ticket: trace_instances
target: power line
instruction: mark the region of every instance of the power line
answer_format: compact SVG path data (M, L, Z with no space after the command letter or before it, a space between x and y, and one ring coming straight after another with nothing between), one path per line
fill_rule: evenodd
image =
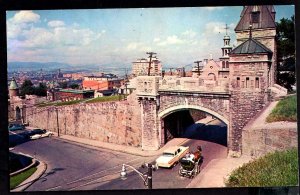
M145 54L149 54L149 58L150 58L149 62L148 71L148 76L150 76L150 72L152 60L152 56L156 54L157 53L152 52L148 52Z

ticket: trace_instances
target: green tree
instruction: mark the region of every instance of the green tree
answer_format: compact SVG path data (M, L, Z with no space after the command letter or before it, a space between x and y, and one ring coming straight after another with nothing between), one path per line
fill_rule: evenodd
M30 95L34 94L34 88L32 83L31 80L25 80L21 86L20 91L20 95L24 97L26 95Z
M39 86L34 88L34 94L38 96L46 96L47 94L47 88L45 84L41 83L39 83Z
M59 82L58 85L59 83L59 87L64 89L68 87L68 83L66 82Z
M75 83L73 83L68 86L73 89L78 89L79 87L79 85Z
M292 85L294 85L296 81L295 66L295 37L294 20L294 16L292 16L291 19L283 18L279 21L281 22L276 22L277 38L277 83L282 86L286 88L290 91L292 91Z

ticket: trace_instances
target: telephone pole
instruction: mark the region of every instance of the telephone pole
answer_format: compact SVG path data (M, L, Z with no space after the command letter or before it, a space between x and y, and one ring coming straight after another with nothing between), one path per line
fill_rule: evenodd
M56 114L57 118L56 116L57 122L57 126L58 134L58 138L60 136L59 127L58 114L58 110L56 106L55 110L56 108Z
M198 76L200 76L200 65L199 64L203 61L194 61L196 62L193 62L197 64L198 72Z
M145 54L148 54L150 59L149 62L148 72L148 76L150 76L150 72L152 59L153 55L157 54L153 52L148 52Z

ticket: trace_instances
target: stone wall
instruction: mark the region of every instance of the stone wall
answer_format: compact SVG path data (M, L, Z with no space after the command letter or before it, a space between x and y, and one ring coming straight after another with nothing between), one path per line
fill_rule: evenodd
M124 145L141 146L141 124L140 107L136 99L135 94L131 94L127 99L127 101L108 102L100 103L83 103L74 105L53 107L55 106L36 108L37 107L27 108L27 119L30 126L47 129L56 133L59 129L60 134L72 135L78 137L85 138Z
M242 150L244 155L250 155L254 157L258 157L267 154L265 153L273 152L276 150L283 150L288 149L294 147L298 147L298 136L296 124L295 122L295 127L267 128L268 127L261 129L245 129L244 128L242 138L243 136L243 148Z

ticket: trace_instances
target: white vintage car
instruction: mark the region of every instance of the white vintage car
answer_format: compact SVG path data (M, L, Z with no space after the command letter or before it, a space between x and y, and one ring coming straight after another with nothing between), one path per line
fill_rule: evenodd
M38 139L45 137L50 137L54 134L52 133L54 132L48 131L42 134L37 134L30 136L30 138L31 140Z
M185 154L189 152L189 147L181 146L173 146L167 149L163 152L162 156L156 159L156 166L159 167L164 167L168 168L171 167L179 161Z

